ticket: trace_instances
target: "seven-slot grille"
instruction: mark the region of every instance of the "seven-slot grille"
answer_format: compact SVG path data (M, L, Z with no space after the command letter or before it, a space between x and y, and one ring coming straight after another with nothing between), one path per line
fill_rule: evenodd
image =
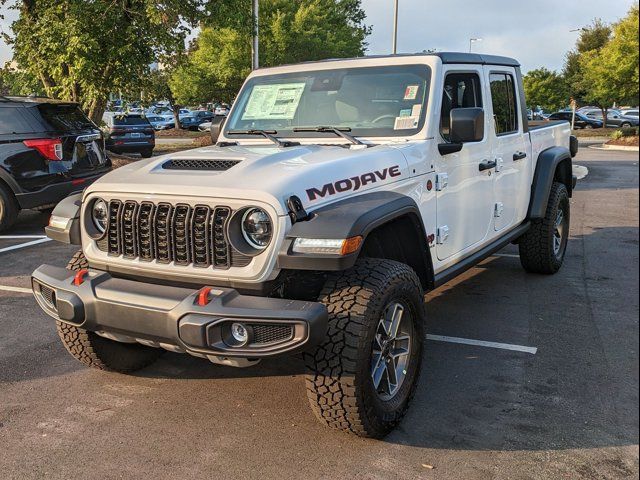
M109 215L105 241L98 241L99 248L113 256L122 256L128 259L139 259L145 261L156 261L160 263L171 263L183 266L192 265L197 267L222 269L247 266L252 259L238 252L229 244L226 233L226 225L233 211L229 208L223 206L213 207L199 205L194 207L186 204L177 204L111 200L109 204Z

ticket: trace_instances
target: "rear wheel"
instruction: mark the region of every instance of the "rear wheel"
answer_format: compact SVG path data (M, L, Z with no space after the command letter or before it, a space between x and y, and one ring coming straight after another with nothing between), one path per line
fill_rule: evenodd
M13 193L0 182L0 233L11 227L16 221L20 209Z
M627 122L625 122L621 124L621 127L624 128L630 128L632 126L631 123Z
M67 351L75 358L86 365L97 369L125 373L133 372L149 365L158 359L162 355L163 350L142 345L116 342L100 336L95 333L58 321L56 325L58 334ZM76 271L81 269L88 268L88 262L80 250L74 256L67 265L67 269Z
M141 156L144 158L148 158L152 157L153 153L153 148L148 148L150 149L145 149L140 152Z
M519 252L522 265L528 272L546 274L555 274L562 266L566 252L570 225L570 203L567 188L563 183L555 182L552 187L548 202L546 214L543 219L533 220L530 230L519 239Z
M352 269L333 275L327 280L320 299L329 310L329 325L326 339L315 351L304 355L307 370L306 379L308 398L313 411L321 422L331 427L361 436L381 438L391 431L402 419L414 394L420 370L423 340L424 309L422 288L416 274L410 267L395 261L376 259L361 259Z

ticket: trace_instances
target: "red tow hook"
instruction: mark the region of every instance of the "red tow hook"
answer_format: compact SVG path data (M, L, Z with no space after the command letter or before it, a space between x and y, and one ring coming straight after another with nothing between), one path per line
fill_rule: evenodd
M203 307L210 303L210 294L213 288L209 287L203 287L199 292L197 300L197 305Z
M90 272L86 269L82 269L78 271L77 271L72 284L78 287L79 286L83 283L86 276Z

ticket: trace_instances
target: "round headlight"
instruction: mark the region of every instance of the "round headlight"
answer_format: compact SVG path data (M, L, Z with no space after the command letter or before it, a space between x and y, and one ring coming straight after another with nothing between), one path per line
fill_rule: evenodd
M244 238L251 247L260 250L265 249L271 241L273 229L271 219L265 211L259 208L256 207L247 209L242 218L241 227Z
M102 199L98 199L93 203L92 210L92 219L95 226L101 234L106 231L108 219L108 206L106 202Z

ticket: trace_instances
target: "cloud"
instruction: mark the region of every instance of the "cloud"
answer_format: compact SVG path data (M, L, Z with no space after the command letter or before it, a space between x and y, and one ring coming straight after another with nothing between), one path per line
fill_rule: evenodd
M596 17L611 23L625 15L633 3L633 0L621 0L605 2L601 0L575 0L562 2L555 0L518 1L510 0L449 0L445 2L430 0L399 0L400 9L399 22L399 52L412 53L434 48L440 51L469 51L469 38L483 38L482 42L475 43L473 47L475 52L512 56L520 60L525 71L543 66L553 69L561 69L565 55L575 44L578 35L569 31L587 25ZM369 39L369 54L390 54L392 42L393 0L362 0L368 18L367 23L373 26L373 33Z

